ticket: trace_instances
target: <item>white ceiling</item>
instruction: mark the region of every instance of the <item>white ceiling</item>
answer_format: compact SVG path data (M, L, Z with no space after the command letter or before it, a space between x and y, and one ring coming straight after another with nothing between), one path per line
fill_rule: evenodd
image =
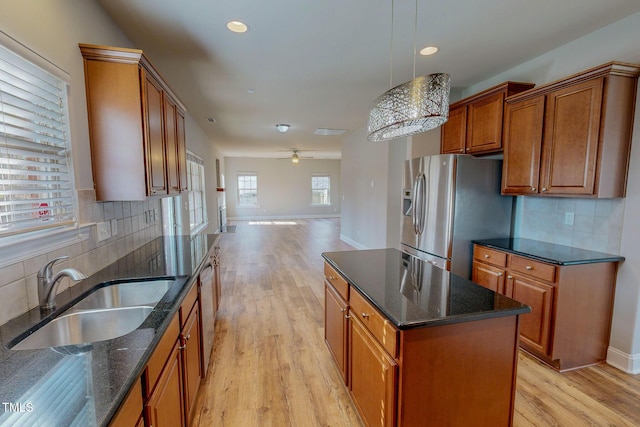
M97 0L137 47L143 49L187 107L190 113L225 156L283 157L281 150L294 148L313 151L305 154L317 158L340 158L340 137L312 135L316 128L358 129L366 126L370 102L390 87L391 0ZM452 86L462 88L478 82L640 10L640 0L418 0L417 46L437 45L441 50L434 56L417 58L416 75L440 72L450 73ZM396 0L394 16L393 86L412 79L415 4L413 0ZM246 34L231 34L225 26L229 20L241 20L250 26ZM276 123L287 123L292 126L287 134L276 132ZM216 123L208 123L207 117L215 117Z

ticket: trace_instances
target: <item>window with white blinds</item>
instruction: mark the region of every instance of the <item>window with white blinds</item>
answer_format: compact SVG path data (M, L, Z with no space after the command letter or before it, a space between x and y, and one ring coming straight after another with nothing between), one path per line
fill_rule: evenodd
M70 148L67 99L67 83L0 45L0 236L71 224L75 222L75 208L70 158Z
M190 151L187 151L187 168L188 174L189 198L190 228L192 231L206 224L207 217L206 212L205 180L204 169L204 160Z

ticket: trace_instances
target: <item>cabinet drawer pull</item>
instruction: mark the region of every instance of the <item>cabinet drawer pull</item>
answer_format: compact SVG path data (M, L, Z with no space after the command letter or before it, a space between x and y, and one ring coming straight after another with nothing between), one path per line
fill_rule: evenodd
M488 258L486 259L490 258L490 255L489 254L485 254L484 257L484 258Z
M363 312L361 315L362 317L366 319L367 317L368 319L370 315L366 313Z
M525 269L531 271L529 270L533 270L533 267L528 265L525 267Z
M337 277L330 275L329 278L330 282L331 281L337 280Z

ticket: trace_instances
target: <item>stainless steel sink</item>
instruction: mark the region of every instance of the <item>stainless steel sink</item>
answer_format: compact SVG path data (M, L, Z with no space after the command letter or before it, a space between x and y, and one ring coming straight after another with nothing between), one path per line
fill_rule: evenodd
M174 280L163 280L158 280L127 282L115 284L100 288L90 294L71 308L73 310L82 310L100 308L110 308L139 306L143 305L148 306L155 306L162 298L170 287L174 282Z
M56 318L39 329L12 347L13 350L28 350L88 343L113 339L131 332L140 326L153 310L152 306L134 306L127 307L74 311Z
M8 348L15 350L26 350L75 345L102 341L117 338L133 331L138 328L151 313L156 305L175 282L173 279L160 279L156 280L135 281L111 284L95 290L45 325L39 328L34 326L35 331L14 345L9 344Z

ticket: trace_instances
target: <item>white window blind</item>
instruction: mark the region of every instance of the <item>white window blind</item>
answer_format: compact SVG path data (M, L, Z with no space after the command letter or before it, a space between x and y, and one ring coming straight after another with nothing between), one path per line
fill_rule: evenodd
M75 211L72 176L70 168L67 96L67 83L0 45L0 236L71 224L75 221Z
M201 226L206 223L206 204L205 187L204 160L195 154L187 151L187 166L189 186L189 201L190 223L190 229L193 230Z
M330 175L323 173L314 173L311 178L312 200L312 205L330 205Z

